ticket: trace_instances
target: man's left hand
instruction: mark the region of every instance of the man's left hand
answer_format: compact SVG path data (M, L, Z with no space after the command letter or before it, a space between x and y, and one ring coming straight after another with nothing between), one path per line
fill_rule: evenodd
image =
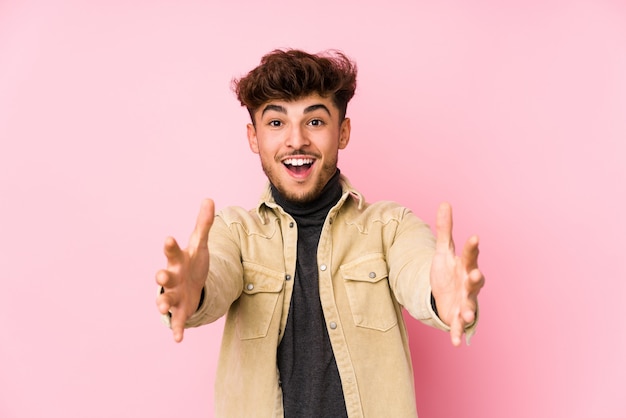
M437 240L436 245L436 251L431 268L430 277L432 292L440 319L450 327L450 334L453 345L459 346L466 328L472 324L476 318L478 303L478 295L486 280L478 267L478 236L472 236L466 242L460 256L456 255L454 242L452 236L452 207L447 203L442 203L438 210L436 225Z

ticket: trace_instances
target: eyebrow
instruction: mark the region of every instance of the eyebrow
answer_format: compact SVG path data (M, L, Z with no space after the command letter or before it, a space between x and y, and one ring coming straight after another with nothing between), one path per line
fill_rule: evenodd
M261 115L263 116L267 111L275 111L280 113L287 114L286 108L280 105L269 104L264 107ZM305 108L303 112L305 114L312 112L316 110L321 109L325 111L330 117L331 115L329 109L323 104L315 104Z
M267 111L271 111L272 110L281 113L287 114L287 113L286 109L282 106L278 105L269 104L264 107L264 108L261 115L264 115Z
M309 113L314 111L320 109L324 110L330 117L331 115L331 114L329 110L325 105L321 104L315 104L305 108L303 113Z

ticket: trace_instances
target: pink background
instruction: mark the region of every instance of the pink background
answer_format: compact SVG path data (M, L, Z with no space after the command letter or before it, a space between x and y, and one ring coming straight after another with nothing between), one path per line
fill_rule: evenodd
M626 329L624 325L626 205L626 4L622 1L351 1L227 1L71 1L4 0L0 2L0 417L212 417L212 393L222 322L188 331L184 342L177 346L156 312L154 273L163 266L162 241L169 233L186 243L202 197L213 197L218 205L254 205L265 181L257 157L248 150L245 135L246 114L229 90L230 80L255 66L263 54L274 48L341 49L357 61L360 69L358 91L348 111L353 126L352 143L340 155L340 167L370 200L391 199L407 205L432 224L438 202L448 200L454 205L457 242L477 232L482 240L481 264L488 282L481 296L482 321L470 347L453 348L447 335L412 321L410 327L420 418L624 417Z

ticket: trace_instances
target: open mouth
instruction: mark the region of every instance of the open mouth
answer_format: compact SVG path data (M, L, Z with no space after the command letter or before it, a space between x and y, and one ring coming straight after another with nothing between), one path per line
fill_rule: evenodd
M305 158L300 157L296 158L288 158L283 161L283 163L288 170L294 174L299 175L305 174L312 166L315 160L312 158Z

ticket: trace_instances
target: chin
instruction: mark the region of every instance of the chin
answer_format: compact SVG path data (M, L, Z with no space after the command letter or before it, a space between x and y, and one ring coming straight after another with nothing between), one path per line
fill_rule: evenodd
M319 195L311 192L307 193L285 193L281 192L282 195L288 200L294 203L303 204L308 203L315 200Z
M320 195L325 183L323 184L316 182L311 178L306 181L307 185L300 183L301 184L292 184L293 179L285 179L275 175L267 166L263 165L264 171L267 177L285 199L291 202L299 204L305 204L316 200ZM290 184L291 187L285 187L285 183Z
M321 193L321 189L314 188L307 190L286 190L282 187L277 187L278 190L284 198L294 203L303 204L308 203L314 201L319 197Z

